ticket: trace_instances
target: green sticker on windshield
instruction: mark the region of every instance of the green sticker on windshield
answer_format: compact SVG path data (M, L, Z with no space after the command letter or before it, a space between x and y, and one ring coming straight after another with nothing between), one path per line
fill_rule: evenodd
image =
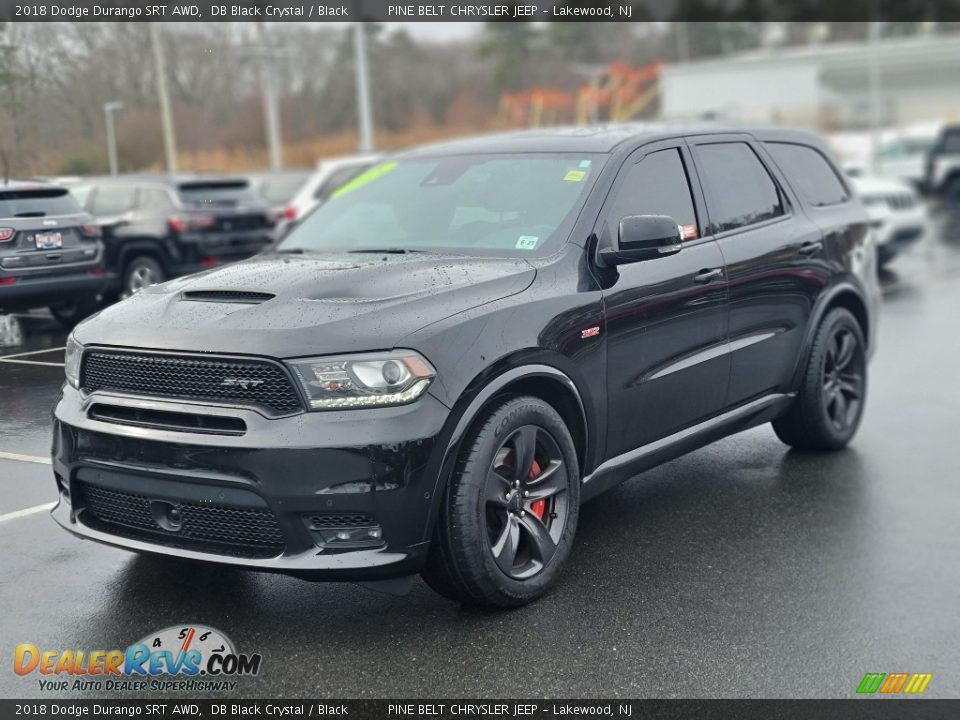
M591 160L583 160L579 163L579 167L583 169L587 169L590 168L592 163Z
M537 246L539 240L538 236L520 236L517 241L516 245L516 249L530 250L534 250Z
M586 176L586 171L577 169L575 170L568 170L564 177L564 181L569 182L581 182Z
M397 161L387 161L371 168L340 187L332 193L331 197L337 197L363 186L384 175L394 169L397 165Z

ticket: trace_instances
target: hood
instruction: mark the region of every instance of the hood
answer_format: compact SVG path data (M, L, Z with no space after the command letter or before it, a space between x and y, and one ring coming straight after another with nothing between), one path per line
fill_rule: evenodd
M536 271L524 259L476 258L415 253L407 254L266 255L152 287L107 309L79 326L75 336L80 343L153 349L263 355L285 358L394 348L405 336L431 323L525 290L532 282Z

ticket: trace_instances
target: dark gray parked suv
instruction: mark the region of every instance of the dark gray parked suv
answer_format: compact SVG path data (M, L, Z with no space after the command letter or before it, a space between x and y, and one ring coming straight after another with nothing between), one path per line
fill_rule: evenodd
M100 295L106 291L114 279L105 273L102 263L103 249L100 239L100 230L67 189L34 181L10 181L0 186L0 310L9 311L48 307L63 324L70 327L95 309Z

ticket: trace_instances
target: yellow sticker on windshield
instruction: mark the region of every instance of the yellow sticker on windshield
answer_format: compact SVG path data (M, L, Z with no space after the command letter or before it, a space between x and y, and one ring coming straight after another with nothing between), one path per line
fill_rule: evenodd
M569 170L564 177L564 181L569 182L581 182L585 178L587 174L585 170Z
M397 161L388 161L375 166L364 172L340 187L332 193L331 197L337 197L363 186L384 175L394 169L397 165Z

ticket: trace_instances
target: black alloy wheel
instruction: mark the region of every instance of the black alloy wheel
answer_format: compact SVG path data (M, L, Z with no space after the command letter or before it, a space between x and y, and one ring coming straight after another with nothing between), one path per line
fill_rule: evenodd
M492 608L518 607L539 598L555 585L571 549L578 519L580 479L578 457L569 429L553 407L537 397L517 396L499 399L477 419L461 445L459 459L442 498L423 577L432 588L446 597L471 605Z
M494 456L487 479L485 491L487 532L489 546L495 562L502 572L512 578L520 580L528 578L541 571L553 558L565 524L568 510L567 473L563 456L556 441L545 429L534 425L524 425L513 432L503 443Z
M822 375L822 398L825 411L834 427L840 432L844 432L859 419L864 392L865 379L863 351L858 339L851 329L841 326L835 331L828 344L824 359Z
M867 390L866 344L861 326L852 313L844 308L834 308L828 312L817 329L796 398L788 409L772 423L776 433L782 441L798 449L811 450L837 450L847 445L858 429L863 413Z

